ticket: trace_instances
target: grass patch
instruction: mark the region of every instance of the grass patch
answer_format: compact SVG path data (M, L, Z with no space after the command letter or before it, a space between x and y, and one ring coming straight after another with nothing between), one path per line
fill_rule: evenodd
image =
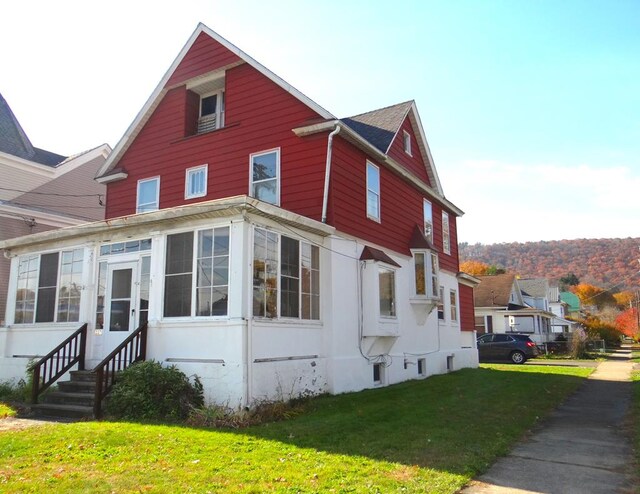
M90 422L42 427L0 435L0 481L4 493L55 491L71 493L82 492L210 492L214 493L311 492L406 492L453 493L506 452L513 443L579 385L593 369L575 367L484 365L479 369L469 369L420 381L412 381L381 389L314 399L307 404L307 412L287 421L265 424L236 431L128 423Z
M15 416L17 413L12 407L4 403L0 403L0 419L11 417Z

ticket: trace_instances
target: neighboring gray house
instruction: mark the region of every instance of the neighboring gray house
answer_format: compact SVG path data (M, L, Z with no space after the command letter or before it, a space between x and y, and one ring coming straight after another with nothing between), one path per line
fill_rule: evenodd
M63 227L76 225L105 218L103 200L106 186L97 183L93 179L111 151L107 143L88 151L68 157L34 147L4 98L0 95L0 183L0 241L25 235ZM10 268L10 260L0 256L0 326L4 325L7 291Z
M565 334L571 332L577 323L568 320L564 317L569 314L567 310L568 305L561 300L558 286L554 286L545 278L519 278L518 284L522 292L525 303L531 306L554 314L551 324L551 333L556 334Z

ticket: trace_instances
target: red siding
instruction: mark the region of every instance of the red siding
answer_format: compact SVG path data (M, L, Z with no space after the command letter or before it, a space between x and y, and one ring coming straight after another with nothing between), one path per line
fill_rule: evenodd
M366 216L366 154L338 137L334 141L334 147L328 221L339 230L400 253L409 254L408 243L415 225L423 225L423 200L425 196L416 188L383 166L372 160L368 160L380 167L381 197L381 223L370 219ZM456 217L450 212L451 255L447 255L442 252L442 206L431 199L433 212L434 228L434 243L439 252L440 267L454 273L458 273L458 255L456 225Z
M249 193L249 157L251 153L281 147L281 204L283 208L320 220L326 151L326 134L298 139L291 129L319 116L315 112L247 64L226 71L226 103L225 128L201 135L185 137L189 129L185 124L193 104L184 86L170 90L118 164L129 173L128 179L110 184L108 188L107 219L135 213L137 180L161 175L160 208L168 208L184 204ZM208 193L206 197L188 201L184 199L185 169L208 163Z
M240 58L205 33L201 33L169 79L165 87L170 87L191 78L220 68L241 60Z
M418 177L432 187L428 176L424 161L422 158L415 134L409 118L406 118L390 147L388 155L393 159L403 165ZM404 150L404 130L410 134L412 156L408 155Z
M461 328L462 331L475 331L475 326L474 304L473 295L473 288L460 284L459 289L460 308Z

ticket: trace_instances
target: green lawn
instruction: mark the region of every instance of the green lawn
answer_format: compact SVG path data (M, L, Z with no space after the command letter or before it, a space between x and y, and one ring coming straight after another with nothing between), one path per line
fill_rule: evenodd
M25 492L180 492L216 493L307 492L405 492L453 493L479 472L484 471L497 456L505 454L514 442L580 384L593 369L571 367L484 365L479 369L471 369L365 392L323 397L310 401L307 412L291 420L238 430L219 430L125 423L93 422L37 427L25 431L0 433L0 490L5 493Z

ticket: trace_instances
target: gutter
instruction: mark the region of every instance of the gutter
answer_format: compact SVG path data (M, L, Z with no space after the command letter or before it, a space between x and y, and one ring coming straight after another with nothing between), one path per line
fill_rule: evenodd
M326 223L327 216L328 198L330 180L331 162L333 141L333 137L339 133L341 129L340 125L336 125L336 128L328 135L327 152L326 163L325 176L323 198L323 204L321 220L322 223Z

